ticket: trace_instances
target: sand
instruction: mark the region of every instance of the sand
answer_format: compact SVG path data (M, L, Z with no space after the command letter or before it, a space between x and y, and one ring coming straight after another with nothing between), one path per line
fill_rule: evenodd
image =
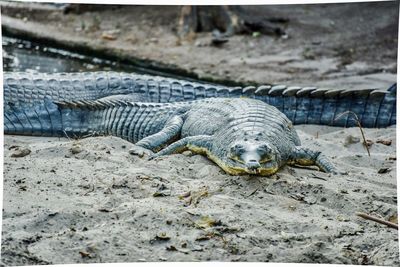
M132 144L115 137L91 137L79 140L41 137L5 136L4 147L4 175L2 253L2 263L8 265L159 261L245 261L393 265L399 265L398 231L380 224L360 218L354 213L363 212L397 223L395 128L377 129L365 129L366 137L373 142L370 148L370 158L360 140L361 136L358 128L340 128L308 125L296 127L304 145L324 152L340 170L347 171L348 175L331 175L310 169L286 167L271 177L241 176L229 176L205 157L188 153L166 156L152 161L128 154ZM10 156L25 148L32 152L15 157ZM378 140L393 141L390 145L380 144Z

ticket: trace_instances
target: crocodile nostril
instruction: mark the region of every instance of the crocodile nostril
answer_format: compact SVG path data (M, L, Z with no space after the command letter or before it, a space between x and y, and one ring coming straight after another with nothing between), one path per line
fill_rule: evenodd
M246 165L247 167L248 168L254 170L260 168L260 164L257 160L251 159L253 160L249 160Z

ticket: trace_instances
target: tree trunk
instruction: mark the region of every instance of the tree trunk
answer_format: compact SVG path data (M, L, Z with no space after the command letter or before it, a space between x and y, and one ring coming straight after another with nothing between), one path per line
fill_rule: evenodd
M241 6L182 6L179 22L178 34L182 38L187 38L188 36L192 36L197 32L206 32L217 31L221 33L221 36L227 37L239 33L249 33L258 32L266 34L273 34L280 35L285 34L281 27L274 24L276 23L287 23L288 19L270 20L261 17L252 17L251 14L246 14L246 12Z

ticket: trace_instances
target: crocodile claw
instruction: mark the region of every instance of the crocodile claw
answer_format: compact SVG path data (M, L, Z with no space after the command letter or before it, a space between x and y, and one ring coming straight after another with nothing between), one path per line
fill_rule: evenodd
M348 172L344 171L341 171L335 168L328 171L328 173L332 175L348 175Z
M141 158L143 158L146 154L149 158L149 159L153 157L154 154L155 153L150 150L139 146L134 145L129 151L129 154L133 155L138 156Z

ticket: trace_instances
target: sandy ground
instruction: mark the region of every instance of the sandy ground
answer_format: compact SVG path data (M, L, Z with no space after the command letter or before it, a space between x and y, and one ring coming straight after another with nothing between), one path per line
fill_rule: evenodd
M122 60L151 60L151 66L161 65L165 68L194 75L201 79L236 82L244 84L283 83L291 85L314 86L333 88L377 88L386 89L396 82L399 6L396 1L381 2L313 5L246 6L248 16L261 19L285 18L290 20L287 24L275 24L285 30L287 34L285 38L261 34L257 38L250 35L236 35L230 38L229 42L220 47L211 46L211 33L200 33L188 40L179 40L177 33L177 28L180 8L175 6L105 6L101 9L80 14L70 13L66 15L59 11L55 11L27 3L11 4L5 2L1 3L3 32L12 31L26 37L32 36L41 40L46 39L52 46L56 43L63 46L110 54Z
M370 148L371 158L359 140L360 134L358 127L346 129L320 126L296 126L304 146L324 151L341 170L347 171L348 175L332 176L315 170L286 167L273 177L229 176L205 157L189 153L167 156L151 161L128 154L132 144L115 137L91 137L79 140L57 138L5 136L2 253L2 263L8 265L47 264L103 262L170 261L250 261L391 265L399 265L398 231L358 217L355 212L365 212L397 223L395 128L379 129L366 129L366 137L375 143ZM32 153L23 157L11 157L15 152L28 148ZM377 144L378 139L392 141L391 145Z

